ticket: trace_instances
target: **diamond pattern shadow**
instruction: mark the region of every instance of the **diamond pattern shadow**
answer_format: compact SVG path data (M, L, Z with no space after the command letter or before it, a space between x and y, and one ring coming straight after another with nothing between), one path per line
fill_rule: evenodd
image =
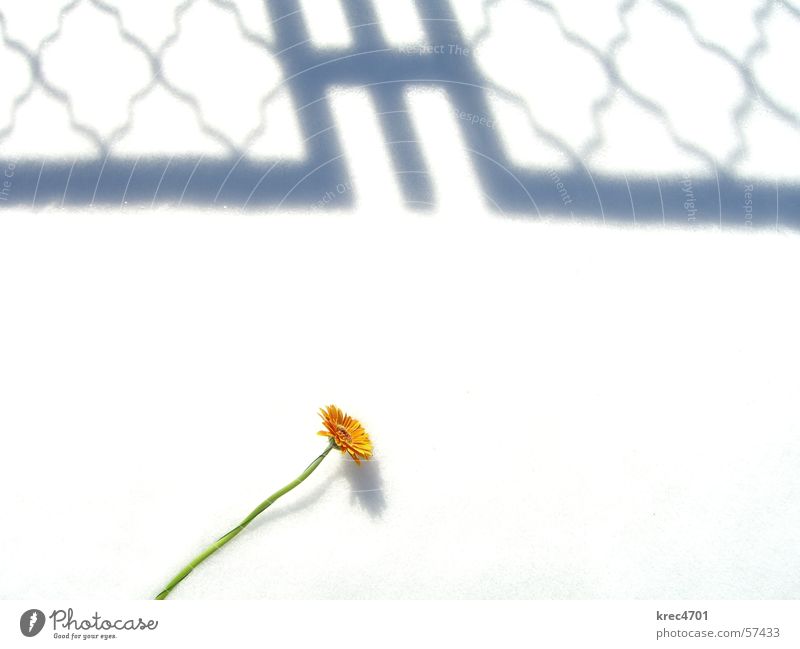
M61 16L82 1L116 17L125 40L141 50L153 68L153 84L160 84L194 110L206 134L222 144L228 154L222 157L180 156L133 159L110 154L112 141L128 130L128 123L107 139L73 118L68 94L50 85L41 72L41 47L34 52L9 36L5 20L0 11L0 26L7 47L24 57L31 69L32 83L13 103L18 108L36 85L68 107L73 127L95 143L99 154L89 159L57 160L18 159L14 162L13 189L2 196L2 205L135 206L178 204L261 210L283 207L314 207L329 188L352 183L345 161L346 145L339 137L326 93L334 86L369 86L401 194L410 209L430 209L437 201L434 179L414 130L405 94L409 86L442 88L455 109L474 115L492 115L489 92L519 101L511 92L498 86L480 70L474 57L409 54L387 44L370 0L342 0L353 37L353 47L346 53L315 48L298 0L265 0L276 38L269 44L247 31L235 5L225 0L210 0L216 5L234 13L244 37L270 50L282 66L285 87L291 95L307 152L303 160L256 160L246 154L247 146L232 142L202 119L202 107L193 97L173 86L161 74L160 61L166 46L154 50L125 29L117 9L100 0L74 0L64 5ZM602 174L589 171L582 161L588 151L575 151L529 116L534 130L569 161L568 168L557 172L521 166L510 160L497 131L459 120L458 128L488 206L508 216L684 225L752 226L774 228L800 226L800 187L796 182L743 178L671 130L677 145L709 161L716 173L708 177ZM604 52L559 22L565 39L597 58L609 80L608 96L595 103L595 137L587 149L594 150L602 140L598 116L615 92L624 92L646 110L669 123L665 110L627 85L619 73L613 55L628 35L625 17L637 0L623 0L617 8L624 30ZM727 58L743 79L748 95L735 117L743 120L756 96L794 129L800 126L796 115L770 98L751 72L747 64L764 43L753 45L744 64L699 36L690 17L681 7L666 0L659 3L681 19L700 46ZM430 43L454 43L474 48L489 33L489 19L474 41L466 40L450 2L458 0L416 1L416 7ZM530 0L532 4L560 19L555 4ZM337 199L337 208L354 206L351 191ZM750 185L748 219L743 216L743 186ZM176 13L176 30L180 30L180 15L197 0L187 0ZM500 0L483 0L485 17ZM14 129L14 121L0 133L0 144ZM742 141L730 162L741 157L746 147ZM762 7L754 18L763 20L769 9ZM258 70L246 71L256 84Z

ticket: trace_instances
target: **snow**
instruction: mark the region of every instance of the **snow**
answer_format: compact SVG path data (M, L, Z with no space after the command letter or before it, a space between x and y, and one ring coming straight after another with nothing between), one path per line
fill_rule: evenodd
M198 551L232 527L261 500L296 476L323 449L316 409L333 401L364 421L376 444L375 461L360 468L336 455L176 588L174 598L490 598L543 597L776 598L797 596L798 490L798 310L792 286L800 270L796 235L672 231L532 223L487 216L465 224L408 214L284 213L265 219L244 214L171 210L25 214L5 212L0 228L0 301L3 305L0 427L4 432L1 595L22 598L151 598Z
M48 3L11 3L2 9L0 120L0 430L2 434L0 598L121 600L153 597L188 561L306 467L324 449L317 409L333 402L363 421L375 441L375 459L361 467L336 454L179 585L171 597L188 599L469 598L747 599L800 597L800 411L800 379L798 99L791 71L800 23L792 5L667 2L456 2L169 1L156 11L142 3Z

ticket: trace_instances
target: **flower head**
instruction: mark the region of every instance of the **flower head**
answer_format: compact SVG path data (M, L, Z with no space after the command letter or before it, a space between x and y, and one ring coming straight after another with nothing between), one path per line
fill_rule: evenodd
M343 453L348 452L357 464L360 464L360 458L369 459L372 454L372 444L366 431L358 420L346 414L340 409L334 405L330 405L320 410L320 416L322 417L325 430L317 432L320 435L329 437L332 441Z

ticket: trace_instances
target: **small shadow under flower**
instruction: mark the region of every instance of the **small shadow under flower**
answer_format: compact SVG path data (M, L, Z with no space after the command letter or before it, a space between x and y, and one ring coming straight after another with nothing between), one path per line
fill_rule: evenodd
M345 461L343 471L350 485L351 502L357 503L374 518L380 518L387 506L384 485L380 470L380 463L377 459L361 460L361 466L357 465L353 462Z
M380 518L387 506L383 482L380 472L380 465L376 459L362 460L360 466L355 464L348 456L340 459L340 468L293 502L277 503L253 523L254 528L269 524L274 521L301 511L311 506L343 476L348 480L350 498L351 504L357 504L373 518Z

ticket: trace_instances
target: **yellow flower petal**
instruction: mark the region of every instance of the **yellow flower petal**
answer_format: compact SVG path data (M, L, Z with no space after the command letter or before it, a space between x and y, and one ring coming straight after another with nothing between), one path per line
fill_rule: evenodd
M332 438L335 444L343 453L348 452L355 462L360 465L360 459L369 459L372 454L372 443L366 431L358 420L346 414L337 407L332 404L325 408L321 409L319 413L327 430L317 434Z

